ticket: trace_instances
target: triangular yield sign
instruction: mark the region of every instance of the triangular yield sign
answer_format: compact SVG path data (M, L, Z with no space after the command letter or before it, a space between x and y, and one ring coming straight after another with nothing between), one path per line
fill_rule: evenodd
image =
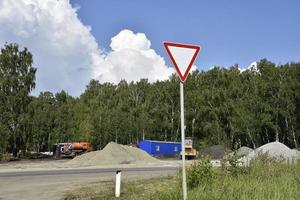
M200 50L200 47L195 45L184 44L169 42L165 42L163 43L168 54L177 72L177 73L183 83L185 81L190 70Z

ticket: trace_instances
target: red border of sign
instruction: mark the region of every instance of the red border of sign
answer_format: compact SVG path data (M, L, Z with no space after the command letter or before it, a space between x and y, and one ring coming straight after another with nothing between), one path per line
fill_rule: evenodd
M202 47L194 45L186 44L177 43L169 42L163 42L163 44L174 66L182 82L184 82L185 81L192 66L201 48ZM184 73L184 75L183 76L176 62L169 49L169 45L170 46L185 48L196 49L194 56L193 56L187 69Z

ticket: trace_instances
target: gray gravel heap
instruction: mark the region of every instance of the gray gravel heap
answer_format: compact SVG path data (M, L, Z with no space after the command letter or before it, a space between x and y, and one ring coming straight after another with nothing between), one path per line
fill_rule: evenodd
M250 162L258 156L262 154L267 154L269 157L277 159L283 159L287 162L290 163L294 162L298 159L300 158L299 156L299 152L297 150L293 150L288 147L282 143L278 142L272 142L267 144L266 144L254 150L247 155L241 158L240 161L245 165L249 165Z
M242 146L242 147L238 149L234 152L232 152L225 156L225 158L228 156L232 156L236 155L239 159L240 158L247 155L253 151L253 149L245 146Z

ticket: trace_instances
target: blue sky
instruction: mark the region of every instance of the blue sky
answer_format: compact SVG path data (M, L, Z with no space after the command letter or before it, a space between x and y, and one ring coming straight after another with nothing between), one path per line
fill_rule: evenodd
M213 66L221 66L228 67L238 63L241 68L245 68L255 61L266 58L277 64L300 60L300 0L209 0L205 1L197 0L169 0L58 0L0 0L0 44L1 48L6 42L18 43L21 47L26 47L33 55L34 65L37 69L36 78L36 90L32 93L36 95L43 91L57 92L63 90L75 96L82 94L91 79L95 79L102 83L107 82L118 84L120 80L135 81L145 78L151 82L168 79L171 74L175 72L162 44L165 41L195 44L200 45L202 49L195 64L201 70L207 70Z
M278 64L287 62L300 60L300 1L294 0L289 0L285 1L279 0L244 0L216 1L218 0L196 1L181 1L177 0L169 1L154 0L150 1L130 0L126 1L122 0L101 1L97 0L71 0L72 6L79 6L78 15L83 24L91 26L93 35L101 47L109 51L110 38L115 35L123 29L129 29L135 32L140 32L145 33L147 37L151 42L151 47L160 55L164 57L168 65L171 65L162 45L163 40L197 44L201 46L202 50L199 55L196 65L202 70L215 65L222 66L230 66L234 64L238 64L242 67L248 66L251 62L266 58Z

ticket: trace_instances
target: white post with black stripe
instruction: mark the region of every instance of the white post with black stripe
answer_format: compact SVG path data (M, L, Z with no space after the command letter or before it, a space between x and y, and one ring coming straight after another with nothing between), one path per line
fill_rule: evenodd
M118 197L116 198L120 197L121 183L121 170L117 170L116 173L116 180L115 193L115 197Z

